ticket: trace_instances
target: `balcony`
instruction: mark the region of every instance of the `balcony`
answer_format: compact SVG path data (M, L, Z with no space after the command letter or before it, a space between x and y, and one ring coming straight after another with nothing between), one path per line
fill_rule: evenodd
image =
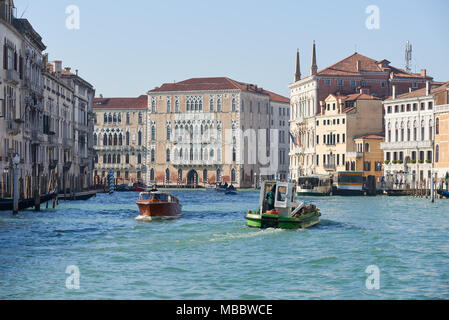
M20 132L19 125L13 120L8 120L7 125L7 130L9 135L14 136L18 135Z
M347 158L353 158L351 159L358 158L363 158L363 153L361 152L348 152L346 155Z
M44 141L44 137L43 133L37 130L33 130L31 136L33 143L40 143Z
M5 82L15 85L17 85L20 81L20 77L18 72L14 70L8 70L7 69L6 74Z
M71 147L69 148L73 147L73 140L69 138L63 138L63 146L66 147Z
M386 150L407 149L415 149L428 148L432 148L432 141L428 140L423 140L425 141L416 141L396 142L387 142L381 143L381 149Z
M332 164L324 164L323 166L326 171L336 171L336 164L334 163Z

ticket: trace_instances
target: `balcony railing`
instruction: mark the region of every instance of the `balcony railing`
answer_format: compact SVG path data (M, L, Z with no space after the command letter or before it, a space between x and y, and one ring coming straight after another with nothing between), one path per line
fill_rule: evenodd
M396 142L389 142L381 143L381 149L385 150L406 149L411 149L428 148L432 148L432 141L428 140L423 140L425 141L416 141Z
M63 138L63 145L65 146L72 147L73 145L73 140L69 138Z
M323 166L326 171L335 171L336 169L336 164L334 163L332 164L324 164Z
M17 84L18 84L20 80L19 73L17 71L13 70L7 70L6 75L5 81L10 83Z
M347 158L361 158L363 157L363 153L361 152L348 152L346 155Z

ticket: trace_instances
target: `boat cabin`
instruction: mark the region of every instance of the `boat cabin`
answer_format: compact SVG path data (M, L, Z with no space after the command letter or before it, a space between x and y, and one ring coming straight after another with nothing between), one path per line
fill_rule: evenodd
M161 192L141 192L139 195L139 201L160 202L174 202L179 203L179 200L175 197L167 193Z
M292 213L292 207L297 205L294 200L295 196L294 189L294 185L290 183L285 182L271 181L264 181L262 184L260 194L260 206L261 210L260 214L265 213L269 211L267 195L272 189L275 193L275 197L274 210L278 211L280 217L290 217Z

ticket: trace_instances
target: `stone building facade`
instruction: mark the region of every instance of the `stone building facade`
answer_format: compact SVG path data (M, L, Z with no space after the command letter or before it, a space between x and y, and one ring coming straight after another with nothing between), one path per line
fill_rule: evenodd
M436 176L439 180L446 179L449 173L449 81L432 93L436 95L435 100L435 111L434 115L435 121L435 138L434 149L435 158L434 171Z
M384 101L385 123L385 143L381 144L384 151L385 162L384 171L385 179L389 181L402 183L404 185L411 188L428 188L434 163L434 155L435 121L434 116L437 93L441 92L441 85L428 82L425 88L400 95L393 93L392 97Z
M107 183L106 178L109 170L113 170L116 180L116 184L131 184L144 181L147 170L146 165L146 126L148 99L147 94L136 98L94 98L95 126L93 137L94 150L96 151L94 176L97 183Z
M363 157L362 150L358 150L355 139L361 136L369 134L377 134L382 133L383 129L382 116L382 100L365 93L358 93L345 96L337 95L329 95L321 104L321 112L315 117L316 135L315 139L316 145L315 169L317 174L331 174L340 171L357 171L357 159Z
M148 170L146 178L148 182L167 185L192 186L205 185L209 183L225 182L233 184L237 187L252 187L262 179L272 178L279 173L279 120L271 122L271 113L289 105L289 99L250 84L240 82L224 77L219 78L195 78L175 83L165 84L148 92L148 117L147 122L148 142L147 146L148 150L147 158ZM283 139L288 140L286 131Z
M425 82L433 79L426 74L426 70L422 70L420 74L410 73L398 68L391 66L389 60L378 61L356 53L320 71L317 66L317 51L314 43L312 55L312 62L309 76L302 78L300 69L299 52L297 54L296 70L293 84L289 84L291 104L291 134L303 143L296 144L292 143L290 147L290 169L291 177L294 181L299 175L308 175L316 173L315 156L315 146L314 142L315 132L315 115L320 112L320 103L330 94L337 94L346 95L359 92L363 88L369 89L370 94L383 99L391 94L393 85L395 85L398 94L407 92L410 88L417 89L425 86Z
M19 182L20 196L30 198L40 194L47 193L50 187L50 176L54 177L52 187L62 190L64 166L68 164L73 168L72 182L65 185L72 190L77 191L89 186L91 179L90 173L92 169L93 150L87 147L93 128L88 116L92 106L93 87L79 77L65 70L55 73L55 66L47 63L47 57L42 53L46 48L41 37L26 19L17 19L14 14L15 10L13 0L0 0L0 29L2 36L2 47L0 59L3 63L0 73L0 96L1 108L0 130L1 134L0 143L1 197L10 196L12 192L12 158L16 155L20 156L19 173ZM82 109L85 115L82 121L77 117L75 109ZM84 141L84 148L77 148L76 142ZM77 128L81 129L82 134L73 134ZM70 126L64 129L64 121ZM68 153L63 153L64 147Z

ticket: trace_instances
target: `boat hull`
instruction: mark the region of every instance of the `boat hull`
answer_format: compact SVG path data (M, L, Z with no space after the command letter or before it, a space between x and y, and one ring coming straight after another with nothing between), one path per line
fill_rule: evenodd
M136 220L149 221L159 219L172 219L179 218L181 215L182 206L177 203L169 203L165 202L157 203L150 203L147 201L138 201L137 204L141 215L137 217Z
M292 229L303 229L311 227L319 223L319 219L321 215L317 209L313 212L297 218L289 217L280 217L279 215L269 214L265 213L261 215L256 213L248 213L245 218L246 218L248 227L265 229L269 228Z

